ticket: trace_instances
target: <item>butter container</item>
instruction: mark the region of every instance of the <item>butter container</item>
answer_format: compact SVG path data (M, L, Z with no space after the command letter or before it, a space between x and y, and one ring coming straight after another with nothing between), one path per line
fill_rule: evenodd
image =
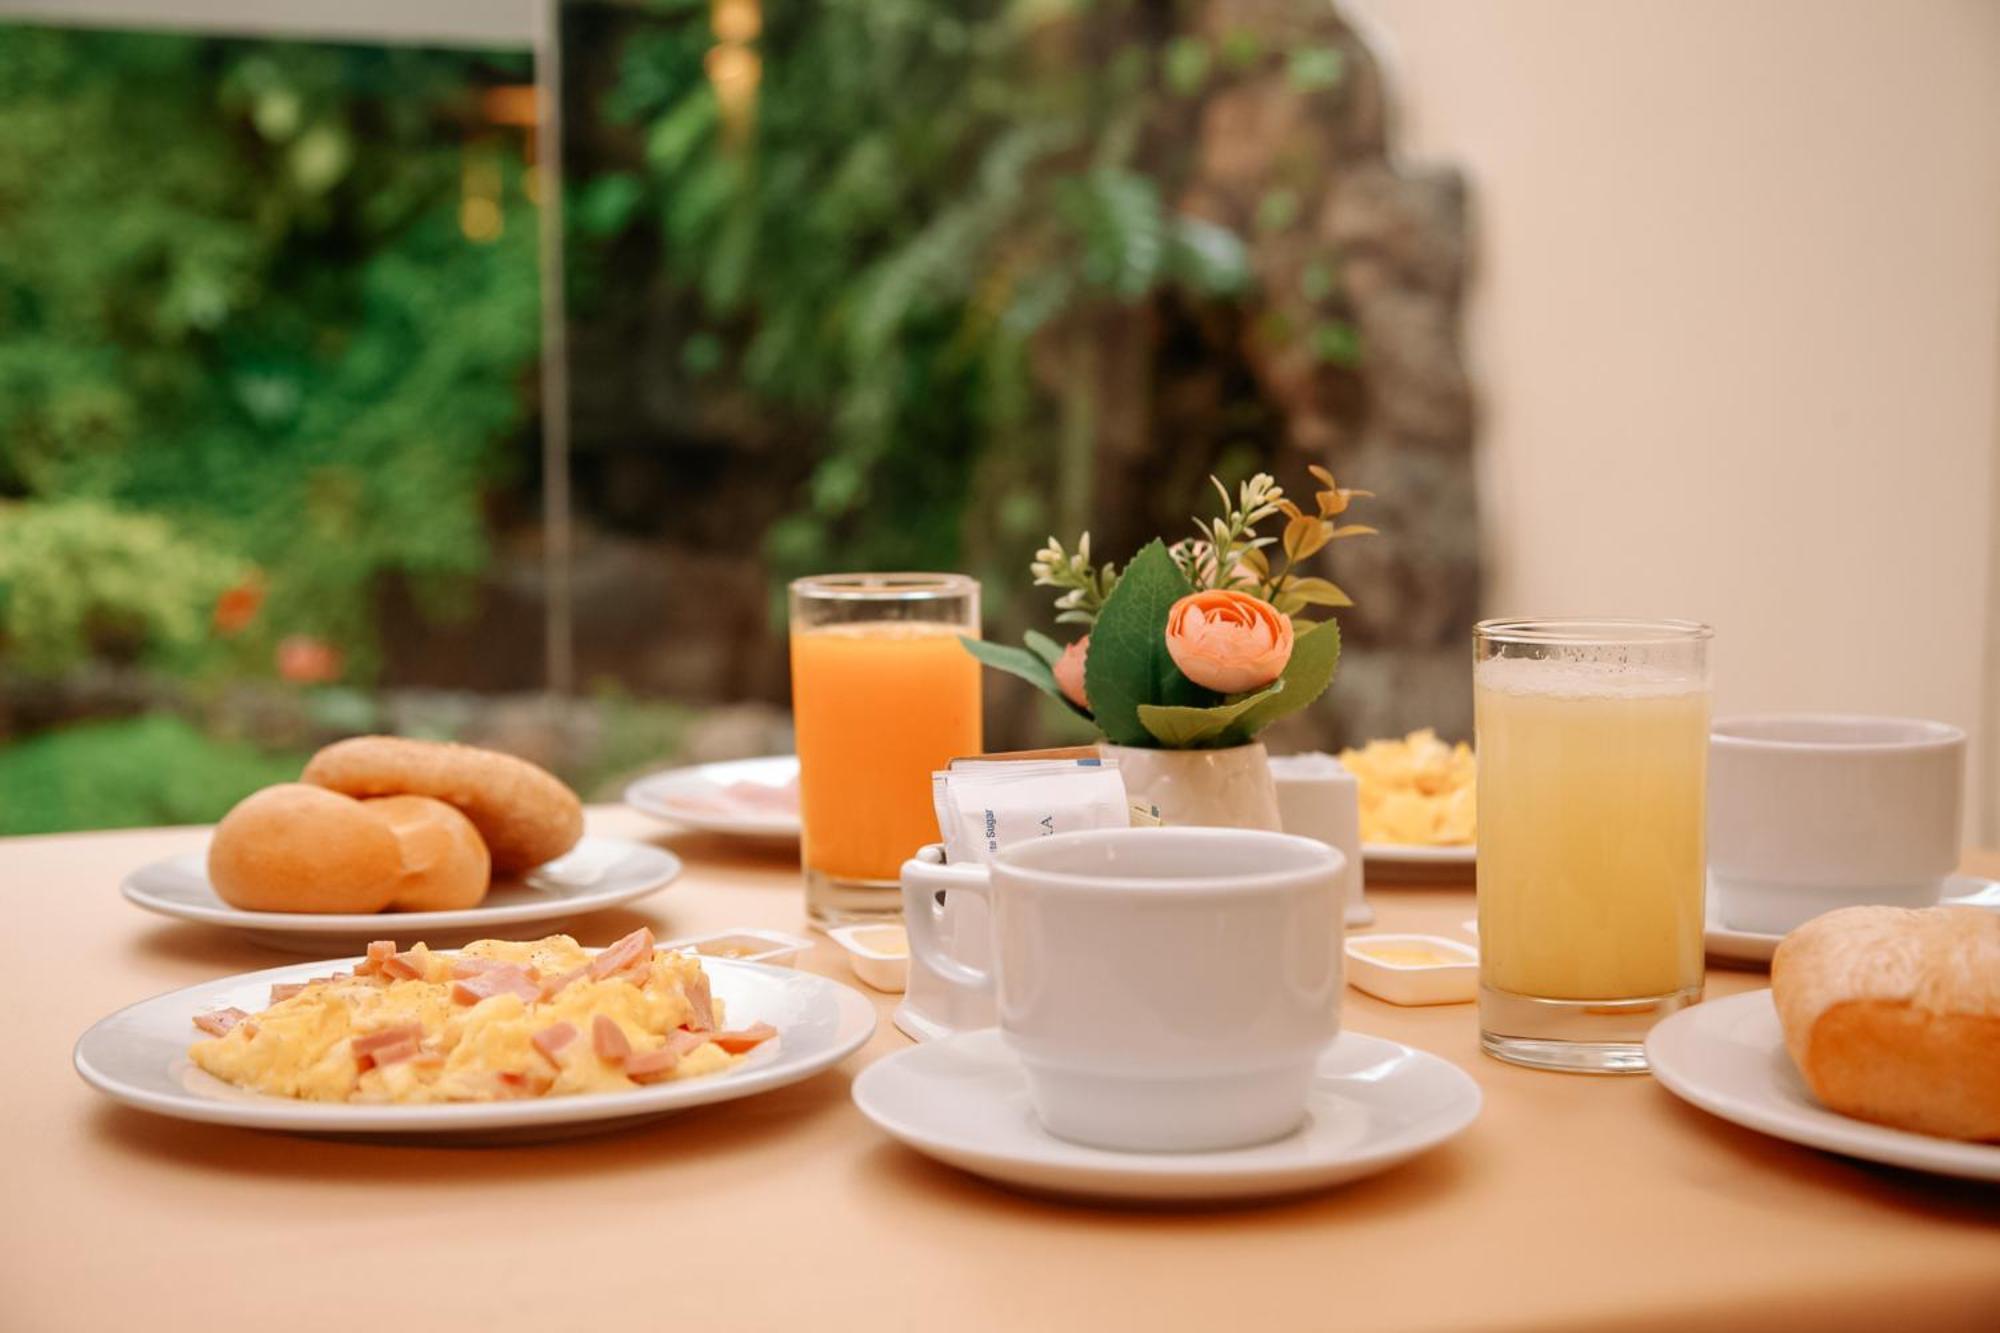
M1345 942L1347 981L1358 989L1396 1005L1415 1006L1469 1002L1477 997L1478 955L1474 948L1458 941L1433 934L1382 934L1351 935Z
M891 923L847 925L831 929L827 933L846 953L854 972L863 983L876 990L889 993L902 993L908 985L909 955L907 935L901 925Z
M812 940L778 931L749 928L742 928L668 941L657 947L678 952L691 952L700 956L732 959L793 968L801 954L812 947Z

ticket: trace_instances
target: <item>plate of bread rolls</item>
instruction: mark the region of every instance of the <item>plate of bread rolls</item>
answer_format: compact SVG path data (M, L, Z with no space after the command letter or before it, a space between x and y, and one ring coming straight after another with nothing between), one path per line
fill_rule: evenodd
M224 815L203 852L147 865L128 876L120 888L129 901L158 914L241 929L276 947L315 953L380 936L389 915L399 930L443 941L476 936L504 926L549 925L665 888L681 871L679 859L661 848L626 840L585 836L582 803L560 779L524 759L468 745L369 735L336 742L314 755L297 781L255 791Z
M1814 918L1787 935L1772 958L1772 987L1685 1009L1654 1028L1645 1044L1652 1073L1670 1092L1719 1117L1782 1139L1858 1158L1952 1176L2000 1182L2000 915L1964 905L1917 909L1870 906L1845 908Z

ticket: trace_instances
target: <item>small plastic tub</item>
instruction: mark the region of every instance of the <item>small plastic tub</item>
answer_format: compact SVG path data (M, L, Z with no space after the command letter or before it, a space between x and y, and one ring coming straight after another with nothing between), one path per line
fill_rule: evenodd
M1424 934L1369 934L1349 937L1345 944L1348 983L1368 994L1397 1005L1416 1006L1469 1002L1477 997L1479 955L1473 947L1451 938Z
M723 958L789 967L795 966L799 956L812 947L812 940L778 931L750 928L742 928L669 941L659 946L672 951L689 952L706 957Z
M847 925L831 929L827 934L844 950L857 977L871 988L888 993L900 993L906 991L909 967L908 942L904 927L898 923Z

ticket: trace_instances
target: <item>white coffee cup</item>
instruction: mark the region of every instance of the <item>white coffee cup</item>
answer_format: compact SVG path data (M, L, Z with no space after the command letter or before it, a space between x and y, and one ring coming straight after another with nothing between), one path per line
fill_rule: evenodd
M1771 714L1720 719L1712 725L1707 832L1710 881L1722 924L1736 930L1781 934L1826 911L1861 903L1919 907L1936 904L1959 859L1965 732L1934 721L1849 715Z
M913 955L953 986L971 994L997 993L1000 1029L1024 1066L1033 1109L1051 1134L1089 1145L1133 1151L1202 1151L1247 1145L1284 1136L1302 1123L1317 1057L1337 1032L1341 989L1340 852L1310 838L1246 829L1170 828L1085 830L1016 844L999 852L988 880L967 879L952 888L987 898L993 919L992 969L973 968L946 953L934 913L908 918Z

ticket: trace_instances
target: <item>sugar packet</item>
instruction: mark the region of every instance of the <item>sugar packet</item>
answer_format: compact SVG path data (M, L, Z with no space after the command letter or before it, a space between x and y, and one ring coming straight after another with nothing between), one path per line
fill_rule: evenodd
M933 773L933 797L947 863L989 863L1001 848L1020 841L1076 830L1129 826L1133 819L1117 765L1090 753L1076 756L954 760L949 769Z

